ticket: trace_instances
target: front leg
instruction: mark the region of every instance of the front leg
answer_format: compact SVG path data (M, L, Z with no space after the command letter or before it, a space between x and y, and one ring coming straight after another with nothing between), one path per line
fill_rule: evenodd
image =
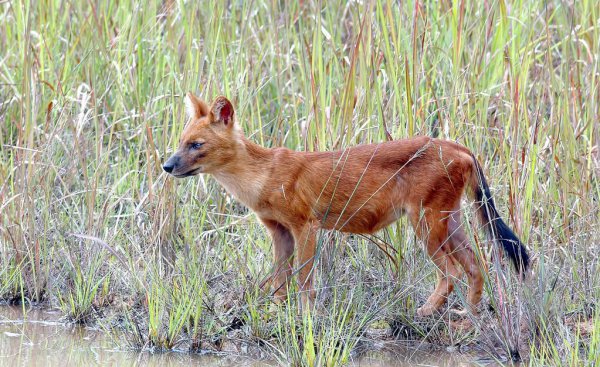
M309 221L303 225L291 228L295 241L297 249L296 260L296 270L298 273L298 283L301 299L301 306L305 309L309 309L314 302L315 292L313 288L314 262L316 250L316 235L319 227Z
M273 248L274 260L273 273L260 287L270 287L273 291L277 301L281 301L286 299L287 295L288 284L292 274L292 270L294 250L294 239L289 230L277 221L270 220L261 218L261 220L268 230L273 242L272 244Z

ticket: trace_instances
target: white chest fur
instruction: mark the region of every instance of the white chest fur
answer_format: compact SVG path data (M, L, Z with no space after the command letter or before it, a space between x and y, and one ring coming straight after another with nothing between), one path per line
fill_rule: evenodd
M244 170L234 174L228 173L220 173L214 174L215 179L225 188L227 192L233 196L234 198L250 208L256 208L262 190L267 179L266 175L262 172L251 170Z

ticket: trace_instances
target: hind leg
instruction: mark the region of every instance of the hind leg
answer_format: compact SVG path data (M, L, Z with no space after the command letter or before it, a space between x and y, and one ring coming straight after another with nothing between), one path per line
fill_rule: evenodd
M309 310L314 304L316 292L313 286L314 270L315 272L314 264L316 252L316 237L318 226L310 221L301 226L295 227L291 229L296 245L297 250L296 263L298 274L298 286L300 294L301 304L301 309L303 313Z
M449 295L454 290L454 279L459 278L461 274L461 270L457 267L456 260L450 255L451 247L448 238L448 224L447 219L441 217L439 213L428 212L421 220L413 217L411 219L416 230L418 237L426 241L426 245L427 253L438 268L438 279L436 287L427 300L417 311L417 316L427 316L431 315L439 309L446 301Z
M481 270L477 263L475 255L469 244L462 225L460 209L456 208L449 217L448 228L450 243L452 251L452 255L458 262L464 270L467 275L469 288L467 300L472 313L477 315L477 307L481 299L483 290L483 278Z

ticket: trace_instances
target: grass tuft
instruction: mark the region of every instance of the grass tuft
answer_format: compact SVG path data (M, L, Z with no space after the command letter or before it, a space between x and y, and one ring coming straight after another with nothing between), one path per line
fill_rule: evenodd
M401 342L451 347L463 345L502 361L521 359L532 365L599 365L600 325L598 320L600 217L599 145L600 133L600 11L595 1L486 1L397 2L392 0L311 2L235 2L207 1L86 2L55 0L39 1L0 1L0 299L58 306L72 320L100 324L114 335L122 347L226 352L273 359L292 365L336 365L350 362L380 341L390 339L389 326ZM271 270L271 249L267 235L250 212L230 199L210 177L177 181L161 173L161 162L176 148L185 118L183 95L189 90L209 100L221 93L235 101L237 121L252 140L269 147L284 146L299 150L332 149L417 135L429 135L456 140L473 150L487 174L499 209L533 254L533 275L522 284L489 247L478 228L465 219L467 231L486 272L483 312L472 333L453 329L447 308L437 319L418 320L414 313L429 292L436 273L404 219L371 238L323 233L316 312L300 318L294 301L277 307L258 286ZM466 289L462 279L447 307L463 306Z

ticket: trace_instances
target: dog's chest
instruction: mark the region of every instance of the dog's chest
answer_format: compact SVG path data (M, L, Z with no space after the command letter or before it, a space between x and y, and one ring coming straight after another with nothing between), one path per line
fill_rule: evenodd
M243 173L245 174L238 174L234 175L228 174L218 174L214 176L219 183L225 188L227 192L237 200L251 209L257 208L256 207L266 179L262 174Z

